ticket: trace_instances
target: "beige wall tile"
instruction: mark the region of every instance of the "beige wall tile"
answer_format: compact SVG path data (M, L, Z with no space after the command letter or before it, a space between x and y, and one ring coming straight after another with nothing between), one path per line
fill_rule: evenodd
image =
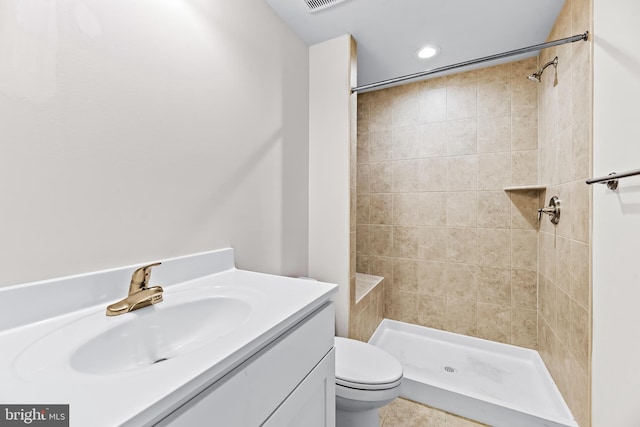
M392 192L397 193L411 192L420 191L420 165L419 160L404 160L402 161L397 161L392 163Z
M529 270L536 270L538 266L538 233L534 230L516 230L512 230L512 243L511 266L514 268Z
M588 371L590 367L590 361L589 357L590 353L590 316L588 311L582 306L575 301L571 301L570 314L570 323L571 327L570 340L570 351L583 370Z
M533 66L532 69L521 75L512 78L511 83L512 90L511 95L511 104L512 112L517 113L537 107L537 87L529 81L522 78L536 69Z
M517 307L537 310L538 291L537 280L537 272L535 271L515 269L511 271L512 306Z
M537 321L537 315L536 310L532 310L517 308L513 308L511 317L512 323L512 344L529 348L536 349L538 348Z
M473 117L477 116L477 84L470 84L462 86L452 86L448 84L446 89L447 103L447 120L455 120Z
M369 245L369 238L370 240L369 231L369 225L357 225L356 230L356 249L357 253L367 254L370 252ZM359 272L365 272L360 270Z
M541 207L539 201L539 193L536 191L519 191L515 192L510 192L511 206L511 214L512 228L517 229L538 229L539 225L537 218L537 209Z
M499 83L510 84L511 73L512 63L507 63L495 66L483 68L476 70L478 84L479 86L483 85Z
M370 258L369 256L362 253L357 252L356 257L356 271L362 273L369 274L369 266ZM356 233L356 241L361 237L360 234Z
M451 120L447 121L446 126L447 142L446 140L447 155L451 156L475 154L477 153L478 132L477 125L477 120L475 117L459 120Z
M423 125L418 127L418 143L419 157L436 157L445 156L447 153L447 122L440 122Z
M511 231L499 229L478 229L479 265L509 268L511 265Z
M498 191L484 191L478 192L478 203L477 226L484 228L511 228L512 224L511 215L511 202L508 193L498 189Z
M570 125L559 133L556 140L557 158L557 165L556 163L557 170L555 174L558 183L566 183L571 181L571 163L573 162L572 147L572 128Z
M417 262L418 261L410 259L394 258L393 263L393 282L392 289L396 291L400 291L417 293L418 289Z
M566 293L559 289L556 289L557 322L557 326L555 332L559 340L567 346L570 346L571 336L571 329L572 325L571 320L571 298Z
M511 269L482 266L478 268L478 302L511 306Z
M555 283L556 264L557 258L556 242L554 234L543 232L539 234L539 270L545 277Z
M590 281L589 277L590 267L590 260L589 245L574 241L570 242L570 257L568 261L570 266L570 294L572 298L587 308L591 307L590 300Z
M539 275L539 311L551 328L555 330L557 326L557 289L554 284L547 279L544 275Z
M472 191L467 192L453 192L447 194L447 226L452 227L475 227L477 224L477 212L478 210L477 193Z
M433 328L442 329L447 316L446 303L446 297L436 297L429 295L419 295L418 300L418 321L420 325Z
M447 222L447 212L446 193L429 192L425 193L420 193L418 196L418 225L437 226L445 226Z
M445 329L452 332L475 336L477 329L477 302L474 300L460 300L451 298L447 298L447 317L445 323Z
M371 193L386 193L390 191L392 187L393 173L392 162L378 162L376 163L370 163L369 189Z
M369 224L369 213L370 201L370 197L367 193L367 195L358 195L356 200L357 206L356 211L357 224Z
M419 126L408 126L410 127L394 128L392 136L392 159L414 159L420 157L420 147L418 143L418 134Z
M478 153L492 153L497 152L510 151L511 147L511 114L504 114L496 116L487 116L478 118Z
M420 195L417 193L395 193L393 196L393 224L400 225L419 225L419 199Z
M573 50L573 63L571 64L572 90L572 105L574 117L580 117L591 113L592 102L591 97L592 88L591 87L591 50L588 44L583 43L583 45Z
M588 242L590 226L590 195L591 187L586 185L581 181L576 181L571 184L571 210L569 211L571 224L571 237L576 240L583 242Z
M369 247L371 255L386 256L393 256L393 226L377 225L371 225L369 228Z
M508 306L482 303L478 303L477 324L477 335L482 338L505 343L511 342L511 308Z
M532 150L538 148L538 108L529 108L527 109L522 109L516 113L512 114L511 119L511 128L512 132L511 139L511 150Z
M355 187L351 187L350 190L350 232L356 232L357 216L357 193Z
M511 184L511 156L509 152L497 153L481 154L478 156L479 160L478 173L478 189L483 190L500 190Z
M366 94L357 94L357 130L358 134L370 132L369 131L370 103L369 102L370 95Z
M369 274L384 277L386 283L391 283L393 280L393 258L389 257L375 256L370 256L370 270Z
M377 224L392 225L392 194L370 194L370 224Z
M378 132L369 132L369 161L372 162L388 160L392 160L392 134L390 130L386 131Z
M556 264L556 273L554 282L558 288L569 294L570 292L570 283L571 259L565 255L570 254L571 243L568 239L561 237L556 237L556 243L557 253L561 255L555 258Z
M411 88L407 86L399 86L394 88L395 92L393 97L392 106L392 121L394 129L406 126L412 126L419 123L418 115L419 115L418 93L411 90Z
M359 133L357 139L357 164L364 163L369 163L369 148L368 144L369 138L369 133Z
M377 132L389 130L392 128L392 107L390 94L386 91L376 91L371 93L369 102L370 104L369 112L368 129L369 132Z
M421 242L421 235L422 231L421 228L413 226L395 226L393 236L393 256L403 258L411 258L415 259L418 258L419 252L419 246Z
M570 164L571 168L570 180L583 180L590 177L591 171L591 149L592 143L591 128L591 116L585 115L576 119L572 127L572 146L571 150L573 159Z
M448 259L447 252L449 233L446 228L436 227L419 227L418 259L437 261L445 261Z
M429 297L446 297L448 290L448 284L446 281L445 276L446 264L441 262L425 261L418 261L417 268L418 292L421 295ZM447 304L443 304L444 307Z
M505 75L503 79L487 81L482 79L478 86L478 115L479 117L503 114L508 114L511 110L511 89L509 77Z
M449 228L448 233L446 249L446 259L451 262L455 262L471 264L477 264L478 260L478 230L475 228Z
M369 164L358 164L357 167L357 188L358 194L368 194L370 191L370 168Z
M397 308L397 312L398 320L409 323L418 323L418 299L415 293L401 292L396 292L396 300L394 304Z
M511 151L511 185L517 186L534 185L538 183L538 154L537 150L529 150L525 151Z
M479 76L479 70L474 70L474 71L452 74L445 77L447 87L462 86L476 86L478 82Z
M447 158L426 158L418 160L419 164L419 181L418 188L422 191L443 191L447 189Z
M427 123L444 122L446 119L447 95L446 88L443 87L438 89L428 90L421 92L419 96L419 119L421 123Z
M457 191L478 190L478 155L470 155L468 156L449 157L447 160L447 180L448 186L447 190L452 191Z
M477 299L478 268L474 265L463 264L447 263L444 268L444 281L448 298L451 298L457 300L471 300L476 301Z

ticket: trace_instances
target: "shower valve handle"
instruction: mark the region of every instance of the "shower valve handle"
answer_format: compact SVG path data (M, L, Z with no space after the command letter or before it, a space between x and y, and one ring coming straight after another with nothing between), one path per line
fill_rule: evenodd
M554 224L558 224L560 216L560 201L557 196L553 196L549 202L549 206L539 209L538 210L538 221L541 221L543 212L549 216L550 221Z

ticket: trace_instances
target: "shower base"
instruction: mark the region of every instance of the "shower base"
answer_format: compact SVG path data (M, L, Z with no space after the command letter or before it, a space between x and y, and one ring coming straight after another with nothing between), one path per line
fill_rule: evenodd
M538 353L532 350L391 320L384 319L368 342L396 357L403 364L404 378L401 395L405 398L496 427L578 427L572 415Z

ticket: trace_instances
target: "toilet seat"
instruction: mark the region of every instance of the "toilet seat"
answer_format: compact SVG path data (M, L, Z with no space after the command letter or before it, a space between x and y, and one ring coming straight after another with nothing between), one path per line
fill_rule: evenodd
M336 337L335 342L336 368L336 384L347 388L359 390L383 390L395 388L401 384L403 375L402 365L392 356L380 349L370 344L355 340Z

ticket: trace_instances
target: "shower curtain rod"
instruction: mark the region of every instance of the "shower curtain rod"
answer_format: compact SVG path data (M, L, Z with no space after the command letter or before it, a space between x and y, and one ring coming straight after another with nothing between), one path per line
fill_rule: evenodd
M354 87L351 90L352 93L364 90L371 89L421 77L427 76L438 73L490 61L509 57L560 45L574 42L582 40L588 41L589 32L587 31L582 34L569 37L510 51L505 52L476 59L427 70L411 74Z

